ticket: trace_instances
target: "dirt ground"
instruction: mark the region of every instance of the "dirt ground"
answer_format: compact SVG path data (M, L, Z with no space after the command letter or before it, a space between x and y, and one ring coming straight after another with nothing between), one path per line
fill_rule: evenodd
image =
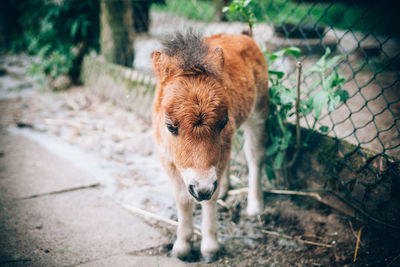
M27 65L25 61L15 57L2 57L1 62L7 73L0 77L1 91L0 107L1 129L13 133L23 130L27 136L36 134L63 144L68 144L98 156L107 163L98 172L108 171L113 180L103 185L110 188L110 194L118 201L131 204L176 221L176 213L168 179L160 168L155 151L150 123L142 120L137 116L97 97L83 87L76 87L64 92L54 93L39 88L23 73ZM293 197L265 194L266 208L262 215L252 218L245 216L246 199L244 195L232 195L223 201L228 205L219 207L219 237L222 246L219 259L212 265L219 266L400 266L400 242L385 232L376 230L306 197ZM139 252L140 255L167 255L175 237L175 227L148 218L148 223L160 229L172 242L167 246L157 247ZM193 254L186 260L195 264L200 261L200 237L194 236ZM246 186L246 175L244 167L241 176L233 182L233 187L238 188ZM200 206L195 208L195 224L200 225ZM358 232L361 236L355 262L354 262ZM91 159L81 159L83 165ZM7 79L14 77L12 84Z

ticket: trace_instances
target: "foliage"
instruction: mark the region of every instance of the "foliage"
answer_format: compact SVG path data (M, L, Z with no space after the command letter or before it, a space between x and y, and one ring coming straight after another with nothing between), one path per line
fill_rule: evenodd
M83 51L89 48L98 48L98 37L99 33L98 24L98 15L99 9L98 4L98 0L89 0L85 1L73 0L62 0L56 1L36 0L34 1L23 1L19 5L21 15L19 22L24 30L21 36L14 39L14 48L27 50L30 54L38 57L40 59L32 66L31 72L53 79L59 75L63 74L77 77L79 72L79 62L76 62Z
M228 6L224 7L222 11L225 13L231 14L231 16L235 16L236 13L240 16L240 20L242 20L246 21L249 25L250 29L252 29L256 21L256 18L254 14L254 8L255 2L250 0L233 0L233 2Z
M342 57L341 55L335 56L329 59L327 59L331 52L329 48L327 48L325 53L316 63L312 68L308 69L305 73L306 74L316 73L320 75L320 80L317 80L311 87L312 92L308 102L306 104L306 108L303 112L306 114L313 110L315 118L313 129L322 112L324 106L328 105L328 111L333 111L336 107L341 101L345 101L349 96L347 91L340 89L346 79L339 75L335 68L327 77L326 74ZM316 91L317 86L321 86L322 90Z
M272 165L274 169L278 169L282 167L284 160L286 151L289 147L294 145L295 141L289 126L288 120L297 114L293 112L297 99L297 95L296 90L285 85L286 74L281 71L269 70L270 88L270 113L267 124L269 137L269 145L266 151L266 155L274 158ZM339 75L336 69L327 74L332 67L340 60L342 56L335 56L328 59L331 52L329 47L323 56L317 61L315 65L306 71L305 74L311 74L315 73L319 75L311 87L310 91L300 97L299 104L299 116L302 117L312 113L314 116L314 122L310 130L315 130L315 127L322 114L323 108L327 107L328 111L332 111L337 107L339 103L345 101L349 97L348 92L341 88L345 81L343 77ZM271 65L275 60L287 54L300 58L300 50L294 47L290 47L273 53L265 52L267 62ZM327 133L330 129L326 126L322 126L319 130L323 133ZM301 145L306 147L309 137L308 136Z
M268 123L269 145L266 151L266 155L271 157L274 156L273 164L273 168L277 169L281 167L284 159L284 153L288 147L292 144L292 132L288 129L287 120L289 112L293 109L296 98L296 90L286 87L283 82L286 75L283 71L280 71L269 69L269 79L271 84L269 89L270 103L270 113L268 119ZM267 52L264 53L268 64L270 66L279 58L283 57L285 54L294 55L297 59L300 55L300 50L294 47L290 47L273 53Z

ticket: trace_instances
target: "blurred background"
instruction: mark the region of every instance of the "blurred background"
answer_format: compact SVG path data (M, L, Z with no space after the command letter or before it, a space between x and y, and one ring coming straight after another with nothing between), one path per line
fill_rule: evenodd
M268 209L260 218L243 222L241 208L245 206L245 196L232 194L225 200L220 219L223 240L227 241L235 234L252 236L248 240L236 239L228 245L219 264L237 264L257 255L266 264L295 264L300 256L305 260L302 264L311 264L316 257L322 265L399 265L400 185L400 19L397 14L399 6L396 0L371 1L367 0L260 0L256 1L228 0L42 0L27 1L9 0L0 2L0 82L2 129L34 138L57 153L66 153L63 144L68 144L100 157L99 163L85 163L92 154L85 156L76 164L93 175L102 177L108 195L119 201L176 219L173 201L166 178L157 162L150 125L151 105L156 82L150 60L151 52L161 48L161 41L176 32L192 29L206 36L221 33L239 34L249 32L248 17L232 4L242 5L251 15L253 38L262 50L271 53L290 47L297 47L301 52L297 59L292 55L279 56L268 68L284 73L283 84L294 92L296 85L296 61L301 60L304 70L314 67L329 48L332 56L340 56L329 68L329 72L336 71L345 79L340 88L347 92L346 98L333 108L324 107L318 121L314 123L315 113L304 114L300 120L301 132L309 141L301 150L292 167L285 167L291 157L273 168L274 159L267 159L263 179ZM229 170L233 189L246 187L247 168L241 149L243 141L240 131L236 137ZM271 230L332 245L333 240L342 244L341 248L298 247L296 242L284 244L251 229ZM302 100L306 101L314 90L322 89L321 76L305 72L301 79ZM294 106L286 120L294 137L295 133ZM290 156L297 153L292 141L285 153ZM361 246L358 252L360 229L367 229ZM244 255L239 259L234 252L244 246ZM345 236L338 238L338 232L347 232ZM295 196L298 191L305 193L303 197ZM284 197L273 190L283 190Z

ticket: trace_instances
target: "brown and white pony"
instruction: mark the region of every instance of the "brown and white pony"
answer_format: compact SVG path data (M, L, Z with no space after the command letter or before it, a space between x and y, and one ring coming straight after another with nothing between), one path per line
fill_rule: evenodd
M265 137L264 129L268 113L268 83L267 68L263 54L253 40L245 35L231 35L223 34L211 36L203 39L190 31L185 34L177 34L163 42L163 49L152 53L152 63L157 75L158 83L153 106L153 126L160 159L165 170L171 179L173 185L178 212L178 222L177 238L172 249L172 255L181 258L185 257L191 250L190 242L193 232L193 201L201 202L202 210L202 232L201 253L206 261L213 261L219 248L217 237L216 200L226 194L229 184L228 178L225 174L230 155L232 138L236 130L241 126L244 131L245 142L244 147L249 169L248 214L254 215L263 211L263 199L260 182L260 167L264 151Z

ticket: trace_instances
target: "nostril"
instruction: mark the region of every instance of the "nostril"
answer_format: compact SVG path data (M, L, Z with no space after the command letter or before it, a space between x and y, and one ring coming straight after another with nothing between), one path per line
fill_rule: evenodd
M190 194L194 197L197 198L197 195L194 190L194 185L189 185L188 189Z
M206 189L200 189L193 184L191 184L188 186L188 190L191 195L197 200L199 201L206 200L210 200L216 189L219 183L216 181L212 183L213 189L209 188L209 187Z
M199 191L198 193L200 201L201 200L209 200L211 198L212 192L208 191Z

